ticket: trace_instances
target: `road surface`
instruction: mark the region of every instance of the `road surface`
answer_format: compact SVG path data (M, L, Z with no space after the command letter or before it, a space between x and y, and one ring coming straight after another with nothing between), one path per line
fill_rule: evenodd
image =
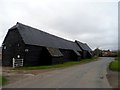
M111 86L110 86L106 77L107 72L107 68L109 64L113 59L114 58L104 57L100 57L98 61L94 61L89 63L78 65L77 65L62 69L57 69L53 71L46 72L41 74L39 74L35 76L28 78L25 79L12 84L10 84L6 86L2 87L5 88L111 88Z

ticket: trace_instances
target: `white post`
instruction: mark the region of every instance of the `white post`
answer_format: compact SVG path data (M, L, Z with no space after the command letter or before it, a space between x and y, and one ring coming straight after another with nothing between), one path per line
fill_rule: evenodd
M23 65L23 58L22 60L22 67Z
M13 57L13 68L15 68L15 59Z

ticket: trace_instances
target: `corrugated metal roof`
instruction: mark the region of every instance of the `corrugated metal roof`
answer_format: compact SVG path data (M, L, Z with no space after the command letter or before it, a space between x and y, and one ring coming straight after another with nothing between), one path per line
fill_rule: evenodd
M48 33L42 31L31 27L20 23L17 23L15 26L18 30L21 35L21 37L22 37L25 44L34 45L47 47L58 48L63 49L67 49L77 51L81 51L81 50L78 45L74 42L67 40L64 39L56 36L54 35L52 35Z

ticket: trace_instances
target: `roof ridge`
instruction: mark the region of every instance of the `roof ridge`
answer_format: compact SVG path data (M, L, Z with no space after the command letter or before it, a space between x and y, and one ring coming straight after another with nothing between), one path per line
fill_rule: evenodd
M65 39L66 38L62 38L58 36L52 34L44 31L37 28L32 27L28 25L23 24L19 22L17 22L16 25L18 25L19 28L19 24L20 25L31 28L35 30L49 35L53 36L57 38L64 39L62 40L68 41L74 43L74 41Z
M67 40L63 38L57 36L43 31L32 27L27 25L25 25L21 23L17 22L16 27L17 25L18 30L22 37L26 45L27 44L36 45L41 46L52 47L56 48L55 47L59 48L63 49L62 48L64 49L79 50L77 51L81 50L76 44L74 41Z

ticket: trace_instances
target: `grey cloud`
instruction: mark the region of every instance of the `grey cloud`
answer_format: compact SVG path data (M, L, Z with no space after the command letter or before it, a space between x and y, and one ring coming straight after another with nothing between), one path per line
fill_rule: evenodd
M17 21L34 27L50 33L64 38L66 39L73 40L77 39L77 40L88 43L93 49L97 47L113 49L117 49L118 44L117 35L117 18L117 3L113 2L109 3L109 2L96 3L92 2L81 3L80 0L42 0L38 1L30 0L10 0L12 1L5 0L1 0L0 3L1 3L0 8L0 18L1 27L0 28L0 42L1 44L7 32L7 29L14 25Z

